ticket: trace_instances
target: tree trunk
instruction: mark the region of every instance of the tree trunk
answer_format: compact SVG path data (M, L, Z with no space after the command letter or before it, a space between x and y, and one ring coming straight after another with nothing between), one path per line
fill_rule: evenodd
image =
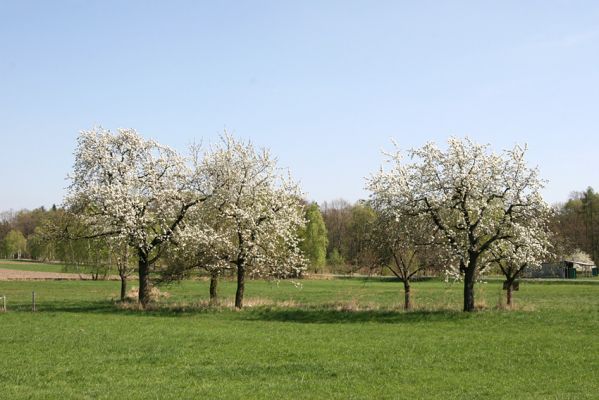
M508 281L507 292L507 304L510 308L512 305L513 285L513 281Z
M237 262L237 287L235 301L235 306L237 309L241 309L243 305L244 286L245 280L245 270L243 262Z
M145 308L150 301L150 294L149 271L149 264L148 257L143 251L139 251L139 260L138 264L139 274L139 302L143 305L141 306Z
M127 285L129 258L129 246L125 244L124 249L124 254L122 258L119 257L117 262L118 270L121 281L121 302L126 300L127 289Z
M464 306L463 311L467 312L471 312L475 311L474 292L475 275L476 267L476 263L470 263L466 269L464 279Z
M405 294L404 309L409 311L412 307L411 300L411 291L410 284L408 280L406 280L402 283L404 283L404 296Z
M210 304L214 304L217 303L218 299L217 293L218 277L218 273L213 272L212 274L211 272L210 289Z
M120 275L121 281L121 285L120 296L121 302L124 302L126 300L127 282L127 276L125 275Z

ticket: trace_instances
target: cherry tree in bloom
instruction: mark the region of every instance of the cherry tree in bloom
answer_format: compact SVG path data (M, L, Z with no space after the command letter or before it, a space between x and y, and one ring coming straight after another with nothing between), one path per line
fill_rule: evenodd
M469 139L450 138L446 151L441 150L433 143L427 143L421 148L408 151L410 162L405 162L400 150L388 155L391 169L381 171L369 180L369 189L392 208L398 216L426 216L437 230L430 235L440 235L448 255L448 271L464 278L464 311L475 310L474 295L474 285L477 278L490 265L493 258L490 252L492 248L513 238L515 225L530 226L536 220L543 218L548 207L539 193L543 185L536 168L529 168L525 161L525 149L518 146L498 154L490 151L489 146L477 144Z
M570 261L577 262L585 263L589 264L593 264L594 262L591 256L587 253L577 248L574 251L566 256L566 259Z
M411 292L411 280L417 274L432 266L434 262L429 258L434 253L429 250L434 241L430 234L435 230L428 219L421 216L411 216L403 214L398 215L395 209L388 208L386 204L374 194L371 198L371 204L377 212L377 218L375 222L372 236L373 244L377 254L377 264L388 269L404 284L404 309L409 311L412 307Z
M206 184L212 191L212 195L200 208L211 217L209 219L199 218L194 219L200 224L195 231L214 233L221 238L216 256L237 272L237 284L235 307L242 308L246 275L278 278L282 277L297 276L305 267L306 262L299 248L298 231L305 223L299 187L285 174L277 168L276 161L267 150L256 150L251 143L242 143L226 133L219 143L211 148L201 160L200 168L206 175ZM206 248L206 239L196 234L201 248ZM219 222L206 228L205 224L210 220Z
M497 241L490 248L490 253L491 261L497 264L505 277L504 289L506 289L506 298L508 307L512 305L512 301L514 286L517 279L525 269L536 269L540 268L542 262L552 257L550 250L549 232L547 226L547 222L550 216L548 208L530 209L535 215L528 219L525 224L519 223L515 223L509 227L509 238L503 241Z
M161 254L165 245L170 241L176 228L181 224L188 210L208 197L201 182L201 174L195 173L185 159L173 150L154 141L144 139L132 129L119 129L116 134L101 128L80 132L75 153L75 162L66 203L81 216L85 224L93 230L92 236L109 236L126 243L134 249L138 260L139 282L139 300L144 307L150 300L149 273Z
M166 254L167 266L161 271L162 281L176 281L189 277L192 271L199 269L210 273L210 303L215 304L218 300L217 290L219 277L227 271L234 269L232 257L235 253L235 245L231 238L233 228L227 220L221 218L215 210L211 209L205 205L196 207L189 212L183 225L177 229L173 240L175 244L168 249Z

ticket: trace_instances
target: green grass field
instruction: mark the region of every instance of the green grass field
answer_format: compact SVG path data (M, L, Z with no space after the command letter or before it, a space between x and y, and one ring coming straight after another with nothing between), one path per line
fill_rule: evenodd
M52 264L36 262L19 261L7 260L0 260L0 269L5 269L25 271L53 272L64 272L64 265L60 264Z
M22 281L0 282L0 294L7 295L9 312L0 315L0 395L1 399L52 398L68 399L259 398L411 399L418 398L462 399L467 398L597 399L599 391L599 285L595 283L579 284L544 284L522 283L515 297L518 311L507 311L498 306L503 293L499 283L478 284L477 301L486 310L470 314L461 313L461 287L433 281L415 283L413 289L416 310L407 313L400 310L402 296L398 282L348 280L304 281L299 289L289 282L274 283L251 281L246 289L247 308L241 311L204 307L208 291L207 282L186 282L160 289L169 293L152 312L121 308L113 302L118 295L118 282L68 281ZM231 300L235 288L231 281L220 285L225 301ZM31 292L36 291L38 312L30 312Z

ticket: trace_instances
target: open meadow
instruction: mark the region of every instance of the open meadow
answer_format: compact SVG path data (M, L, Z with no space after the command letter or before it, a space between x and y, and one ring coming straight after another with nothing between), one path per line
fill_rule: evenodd
M79 399L230 398L477 398L594 399L599 391L599 283L523 283L515 298L517 309L508 311L499 305L504 294L498 281L477 285L477 305L485 309L474 313L461 313L462 286L436 281L417 282L413 286L415 311L401 311L402 294L399 282L356 279L302 280L300 287L288 282L249 281L246 308L236 312L230 307L235 289L234 282L221 282L222 307L207 307L208 282L193 280L160 288L164 295L149 312L118 305L118 281L0 281L0 294L8 298L8 312L0 314L0 394L7 399L44 398ZM31 292L36 291L37 312L31 312Z

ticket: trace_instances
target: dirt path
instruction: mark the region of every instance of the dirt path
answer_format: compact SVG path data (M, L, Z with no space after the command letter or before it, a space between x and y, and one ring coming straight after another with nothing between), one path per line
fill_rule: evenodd
M87 274L61 273L51 272L25 271L4 269L0 269L0 281L15 280L91 280L91 275ZM115 277L108 277L112 280Z

